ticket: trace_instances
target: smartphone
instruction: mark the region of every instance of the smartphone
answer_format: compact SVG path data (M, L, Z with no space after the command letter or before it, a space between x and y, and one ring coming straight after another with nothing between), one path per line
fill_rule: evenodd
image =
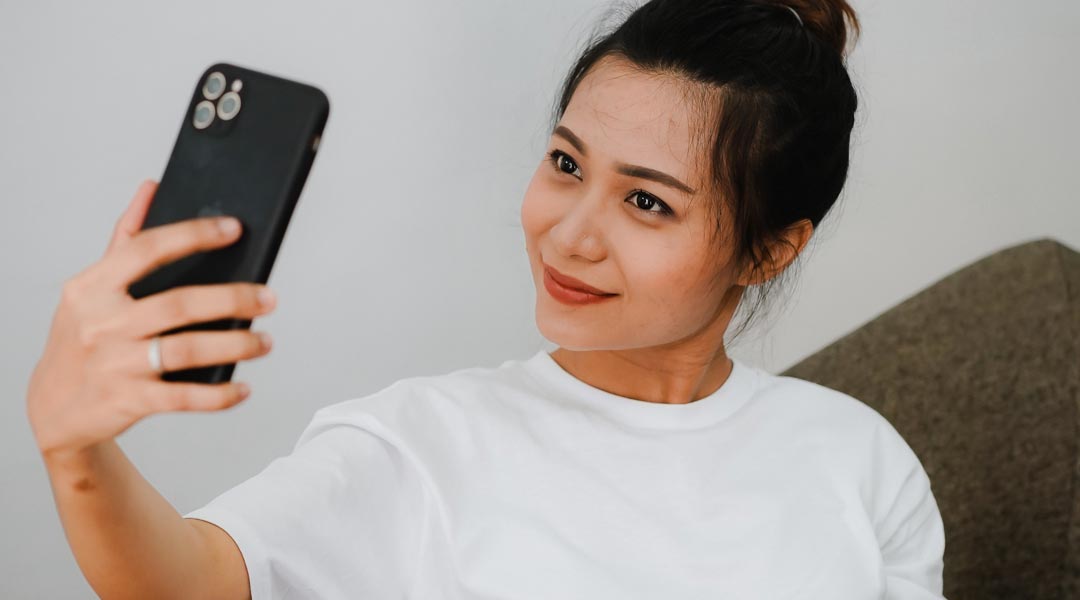
M315 86L227 63L217 63L207 68L196 82L173 148L142 228L146 229L183 220L218 215L236 216L244 225L240 239L225 247L189 255L159 268L130 285L127 292L136 299L178 286L238 282L266 283L293 212L312 165L329 113L329 99ZM162 380L210 383L231 381L236 362L162 373ZM250 328L251 320L229 318L177 327L160 335L190 330L221 330Z

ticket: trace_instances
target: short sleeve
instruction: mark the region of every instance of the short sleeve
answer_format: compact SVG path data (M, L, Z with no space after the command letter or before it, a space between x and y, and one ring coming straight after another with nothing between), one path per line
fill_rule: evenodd
M362 427L320 419L317 412L289 455L274 459L264 470L183 517L208 521L227 531L239 547L247 567L253 600L309 598L387 598L404 596L411 583L423 541L429 503L418 471L394 444Z
M884 598L888 600L943 600L943 560L945 541L943 521L931 488L931 482L915 453L890 423L882 417L877 431L873 464L875 487L873 494L874 529L881 549L886 592Z

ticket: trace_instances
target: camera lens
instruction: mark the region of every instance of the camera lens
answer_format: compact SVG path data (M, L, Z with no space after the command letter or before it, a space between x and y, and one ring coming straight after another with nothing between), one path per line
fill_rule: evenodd
M224 75L220 72L213 72L208 76L203 88L202 92L205 98L209 100L215 100L222 94L226 86L226 80Z
M240 96L235 92L231 91L224 94L217 104L217 116L223 120L230 120L236 116L240 109L241 103Z
M204 100L198 103L194 111L193 124L197 129L204 129L210 125L214 118L215 111L213 102Z

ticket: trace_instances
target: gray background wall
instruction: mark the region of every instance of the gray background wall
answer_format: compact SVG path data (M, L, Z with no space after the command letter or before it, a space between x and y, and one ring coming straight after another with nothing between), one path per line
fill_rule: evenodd
M100 258L113 224L144 177L160 178L193 83L204 67L221 59L317 84L332 98L332 113L318 158L268 283L280 294L276 312L255 322L276 337L270 356L239 365L234 379L252 382L253 397L228 412L154 415L125 432L118 441L140 470L182 513L197 507L288 451L316 408L375 391L403 377L499 363L552 346L540 337L533 322L534 292L518 218L519 202L546 143L544 129L556 86L585 36L610 3L605 0L344 2L3 2L0 6L0 250L2 358L0 362L0 512L0 598L93 598L69 550L25 414L25 385L42 349L62 281ZM1001 0L910 1L855 0L866 30L849 63L862 100L849 182L840 203L803 258L803 275L770 321L749 334L731 353L777 373L939 278L1004 246L1047 235L1080 248L1080 204L1077 193L1080 87L1080 4L1070 0L1018 3Z

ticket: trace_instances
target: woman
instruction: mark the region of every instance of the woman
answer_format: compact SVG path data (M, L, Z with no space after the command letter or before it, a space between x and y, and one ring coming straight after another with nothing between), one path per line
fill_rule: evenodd
M125 286L158 264L236 240L201 219L138 233L155 186L140 187L103 260L69 281L29 392L29 413L71 545L85 574L101 597L399 598L732 598L941 599L944 528L928 479L915 454L882 416L848 395L806 381L773 375L727 356L723 337L746 288L767 293L803 249L845 183L856 97L843 63L847 21L859 25L845 0L652 0L588 48L570 72L558 103L549 146L525 194L521 217L537 295L536 325L559 349L499 365L400 380L381 391L319 409L290 454L183 518L131 467L112 438L141 417L163 410L219 410L241 401L240 385L165 384L145 362L150 337L181 324L235 315L250 319L271 309L255 300L259 285L237 284L171 290L134 302ZM183 333L160 339L165 370L246 359L269 351L251 331Z

